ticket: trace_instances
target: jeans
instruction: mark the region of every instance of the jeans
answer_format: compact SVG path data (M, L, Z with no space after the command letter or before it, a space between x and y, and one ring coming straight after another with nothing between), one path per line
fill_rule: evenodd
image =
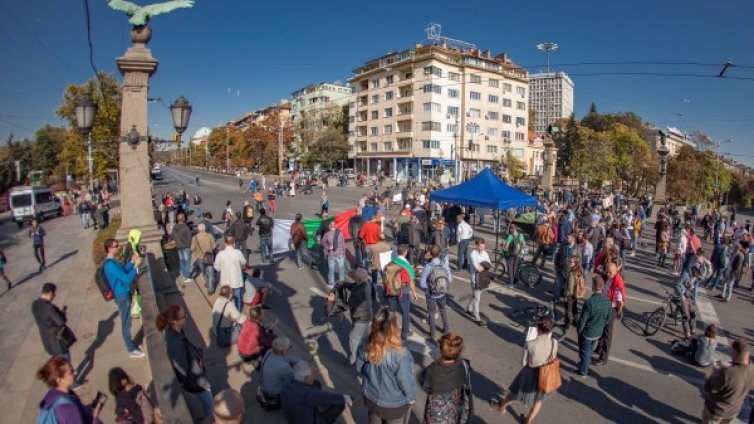
M556 276L553 289L553 302L556 302L563 296L565 287L564 287L567 277L556 271Z
M542 259L540 267L544 267L548 254L549 249L549 245L547 245L539 243L536 250L531 263L535 265L541 254Z
M45 256L44 245L33 245L34 253L35 257L37 261L40 265L40 267L44 267L46 265Z
M311 264L311 256L310 258L308 247L305 241L301 241L295 250L295 260L298 268L302 268L302 261L305 264Z
M196 394L202 404L203 410L205 417L212 417L213 403L213 396L211 391L212 390L208 389Z
M396 312L400 311L402 318L401 338L405 340L408 337L410 329L410 301L408 289L404 287L403 292L401 296L388 296L387 298L388 306Z
M178 249L178 253L179 257L181 273L185 281L190 278L191 270L191 248L181 248L183 249Z
M233 288L232 291L232 299L234 303L234 304L239 312L243 312L243 303L244 287L241 287L237 288Z
M365 322L355 321L349 334L349 360L352 364L356 362L356 355L358 351L358 348L362 345L366 338L367 332L370 326L371 322Z
M439 311L443 324L443 334L450 332L450 326L447 314L446 305L447 295L443 295L440 297L435 298L427 295L426 300L427 300L427 304L429 327L430 337L435 340L435 312Z
M742 274L738 273L736 274L732 274L726 278L722 291L721 296L727 301L731 300L734 287L737 287L740 281Z
M589 367L591 360L592 354L596 343L599 339L590 340L585 337L580 333L578 336L579 358L580 357L578 368L579 368L579 372L582 376L586 376L588 373Z
M520 259L518 255L512 255L506 259L507 270L508 276L508 283L511 287L516 284L517 277L517 273Z
M203 206L201 205L195 205L194 214L193 214L196 219L201 219L203 215Z
M260 254L262 263L273 263L272 250L272 235L264 236L260 236Z
M457 258L457 269L460 270L466 266L469 261L468 247L471 239L465 239L460 241L458 245Z
M121 321L121 330L124 343L128 352L134 351L136 348L133 340L131 336L131 323L132 319L131 314L131 295L126 295L128 296L116 297L115 296L114 301L118 308L119 314Z
M479 312L480 306L481 294L481 290L477 287L476 282L477 273L472 271L470 286L471 284L472 295L467 306L466 310L471 313L476 321L480 321L481 319Z
M719 288L721 282L723 278L722 278L726 271L727 270L721 269L716 269L714 272L713 276L709 279L709 281L706 286L707 289L715 289Z
M90 216L88 212L86 213L82 213L80 216L83 228L86 229L87 229L89 228L89 224Z
M603 362L607 362L608 360L612 342L613 328L615 322L617 318L617 313L615 309L611 309L610 313L612 317L606 325L604 329L601 337L599 340L599 360Z
M203 276L205 282L205 286L209 294L215 292L215 271L213 265L206 265L201 257L198 262L199 263L199 267Z
M340 255L336 256L328 256L328 283L330 286L334 286L336 281L334 276L336 268L337 266L338 272L338 281L343 281L345 278L345 255Z
M242 252L247 263L248 263L249 251L247 247L247 245L246 240L236 240L235 243L235 247Z
M371 269L372 292L372 300L379 302L379 297L378 292L380 292L383 290L378 290L377 282L378 274L384 283L385 273L379 269Z

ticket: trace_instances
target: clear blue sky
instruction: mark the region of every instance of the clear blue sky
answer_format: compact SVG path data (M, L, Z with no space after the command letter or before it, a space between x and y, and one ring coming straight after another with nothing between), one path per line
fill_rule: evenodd
M289 98L292 91L310 83L346 79L360 64L387 52L408 48L424 39L424 29L429 22L442 23L445 36L469 41L494 53L507 52L514 61L536 72L545 60L534 46L543 41L557 42L561 49L552 57L553 68L574 74L576 116L583 116L593 100L601 112L631 110L659 126L673 125L685 130L699 129L720 140L731 139L735 142L722 150L737 154L751 154L754 143L754 80L644 76L580 76L575 74L601 72L657 72L718 74L720 67L686 66L568 66L564 64L588 62L645 61L754 64L754 29L750 21L754 8L752 1L653 0L617 1L591 0L520 2L487 0L474 2L385 0L367 4L349 1L262 1L198 0L194 8L156 17L153 21L154 36L149 46L161 65L151 82L150 96L163 97L167 103L184 94L195 107L188 134L203 126L214 126L250 110ZM0 0L0 52L4 64L0 81L0 137L26 137L44 123L60 124L53 114L68 82L80 83L94 75L88 63L83 0ZM117 73L114 60L130 45L127 17L106 7L106 0L90 0L95 63L99 69ZM173 131L169 112L157 103L150 105L150 124L157 135L168 138ZM732 68L727 75L754 78L754 69ZM754 166L754 158L738 157L740 161Z

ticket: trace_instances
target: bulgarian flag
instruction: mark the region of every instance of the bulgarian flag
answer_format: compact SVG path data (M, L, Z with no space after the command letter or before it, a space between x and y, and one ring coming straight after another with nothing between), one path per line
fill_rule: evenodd
M285 220L275 219L273 229L273 254L278 254L290 251L292 242L290 234L290 228L294 222L293 220ZM351 217L356 214L356 209L354 208L330 217L326 220L335 220L336 228L340 230L343 235L345 240L350 240L351 236L348 230L348 223ZM317 245L315 234L325 220L321 219L302 220L308 236L308 241L307 246L311 248Z

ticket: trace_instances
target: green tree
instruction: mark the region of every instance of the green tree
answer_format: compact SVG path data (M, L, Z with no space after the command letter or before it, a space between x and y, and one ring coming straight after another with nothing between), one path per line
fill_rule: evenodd
M63 148L65 142L67 130L63 127L55 127L47 124L35 131L34 142L31 147L32 159L32 167L37 170L44 170L47 177L56 177L59 179L64 179L66 170L64 166L60 168L58 157Z
M535 131L535 125L537 118L537 112L534 108L530 108L528 112L528 131Z
M338 160L347 158L348 144L346 137L337 128L330 128L318 136L315 142L310 148L310 159L312 163L319 164L327 168L335 166Z
M507 177L509 181L515 183L524 176L525 172L525 167L523 163L508 149L501 157L502 166L505 170Z
M581 183L586 183L590 188L599 189L607 182L615 179L615 171L613 161L613 144L612 140L606 137L604 133L598 133L591 129L577 124L579 135L577 142L573 145L573 153L571 165L571 170Z
M645 185L654 183L651 179L650 169L656 169L656 160L653 159L650 148L646 140L638 134L632 129L622 124L615 124L612 129L607 134L608 138L613 142L613 161L615 169L615 174L618 179L626 182L627 187L623 189L633 196L636 196Z
M578 145L580 141L579 129L574 115L572 114L565 127L565 131L560 134L556 139L558 151L557 160L557 169L565 176L572 176L572 166L574 147Z

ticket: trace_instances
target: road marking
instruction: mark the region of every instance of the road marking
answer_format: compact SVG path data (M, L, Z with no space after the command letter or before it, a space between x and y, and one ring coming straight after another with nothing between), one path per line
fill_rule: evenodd
M699 287L696 301L698 312L700 317L699 321L706 323L708 325L715 325L718 332L716 338L717 344L717 348L714 356L722 362L728 363L731 361L730 350L730 340L725 336L726 332L721 325L713 305L709 300L709 296L704 287Z
M658 301L640 297L632 296L630 296L629 299L631 301L635 301L656 305L663 305L663 302Z
M327 297L327 293L326 295L323 291L316 287L309 287L310 291L314 293L316 295L320 297Z

